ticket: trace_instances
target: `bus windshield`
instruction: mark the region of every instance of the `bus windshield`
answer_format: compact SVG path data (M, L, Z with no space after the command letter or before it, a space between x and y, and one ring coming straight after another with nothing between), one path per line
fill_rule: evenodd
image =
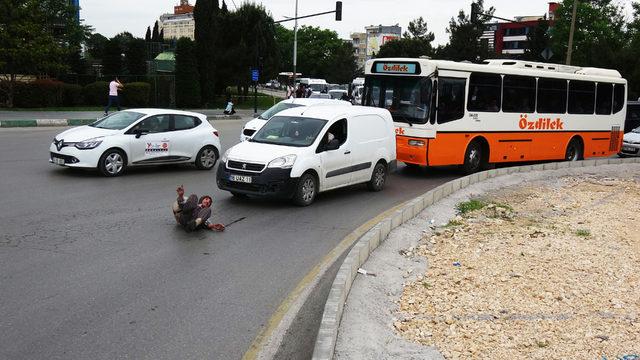
M367 78L364 93L364 105L385 108L389 110L395 122L404 122L412 124L424 124L428 122L432 84L431 78L417 77L372 76Z

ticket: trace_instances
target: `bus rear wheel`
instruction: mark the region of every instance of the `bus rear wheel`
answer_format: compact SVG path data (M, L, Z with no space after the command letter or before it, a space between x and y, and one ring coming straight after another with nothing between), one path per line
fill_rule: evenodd
M578 139L574 138L569 142L569 143L566 150L565 157L565 161L575 161L582 160L582 147L581 143Z
M483 158L482 147L479 141L474 141L469 144L465 153L464 164L462 165L462 169L465 174L470 174L474 173L478 171L482 168L483 164Z

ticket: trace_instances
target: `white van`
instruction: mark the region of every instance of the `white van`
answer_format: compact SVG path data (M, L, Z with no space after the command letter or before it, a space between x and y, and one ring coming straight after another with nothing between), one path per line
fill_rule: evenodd
M249 138L267 122L274 115L284 110L295 107L327 105L334 105L351 106L351 103L346 101L338 101L334 100L330 98L293 98L284 100L279 102L273 106L245 124L242 129L240 135L240 141L245 141Z
M319 192L365 182L371 191L380 191L384 186L389 172L395 170L396 160L395 134L392 117L386 109L367 107L329 106L317 106L284 110L271 118L251 139L233 146L222 156L217 175L217 184L220 189L229 191L235 196L273 196L289 198L297 205L306 206L312 203Z
M305 87L310 88L311 88L312 92L315 93L326 93L328 90L328 83L324 79L302 78L301 80L300 78L300 83L305 85Z

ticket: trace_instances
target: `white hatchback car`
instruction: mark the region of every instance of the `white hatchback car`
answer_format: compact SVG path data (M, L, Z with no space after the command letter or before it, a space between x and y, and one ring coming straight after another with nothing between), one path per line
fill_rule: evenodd
M96 168L105 176L118 176L129 166L180 163L194 163L198 169L211 170L219 157L221 147L218 132L208 121L204 114L174 110L156 109L132 109L111 114L89 125L72 128L55 136L50 147L50 162L61 166L83 168Z
M292 98L281 101L262 113L258 117L251 120L247 123L245 125L241 131L240 137L240 141L244 141L250 138L257 131L274 115L286 109L303 106L322 105L339 105L350 106L352 103L344 101L331 99L309 98Z

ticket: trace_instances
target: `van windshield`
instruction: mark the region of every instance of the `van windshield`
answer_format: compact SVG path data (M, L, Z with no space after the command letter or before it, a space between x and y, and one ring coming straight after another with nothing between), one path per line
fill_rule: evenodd
M307 147L314 143L318 135L327 122L327 120L312 118L295 117L285 116L273 116L249 141L254 142L299 147Z
M372 76L368 78L364 90L364 105L385 108L389 110L395 122L404 122L422 124L427 123L429 116L432 82L431 78L417 77Z

